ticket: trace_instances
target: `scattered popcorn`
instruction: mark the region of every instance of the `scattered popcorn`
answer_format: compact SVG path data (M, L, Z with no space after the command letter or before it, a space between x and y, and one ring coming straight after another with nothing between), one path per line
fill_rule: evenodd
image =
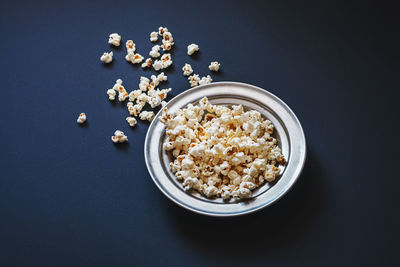
M187 48L187 54L190 55L194 55L192 54L199 50L199 46L195 44L190 44Z
M126 120L131 127L134 127L136 125L137 121L134 117L127 117Z
M193 73L193 69L192 69L191 65L186 63L182 69L183 70L183 74L186 76L188 76Z
M108 99L111 100L115 100L116 94L115 90L113 89L108 89L107 91Z
M151 32L150 37L150 41L153 42L157 42L158 38L158 32Z
M118 33L113 33L109 35L109 38L108 43L114 45L114 46L118 46L120 45L121 37Z
M221 64L216 61L212 62L211 62L209 66L209 68L211 71L215 71L215 72L219 71L220 65Z
M142 120L148 120L150 122L152 121L155 115L153 111L143 111L139 114L139 118Z
M106 52L103 53L103 54L100 58L101 61L105 63L109 63L112 62L113 57L113 53L112 51L108 53Z
M161 54L159 53L160 49L160 46L159 45L155 45L155 47L154 45L149 53L150 56L154 58L158 58Z
M136 47L135 42L134 44L132 40L127 40L126 44L127 52L130 53L134 53L136 51Z
M208 75L206 77L202 77L200 81L199 80L199 85L203 85L208 84L212 82L212 78Z
M191 87L193 87L197 86L200 80L199 75L197 74L195 74L190 76L189 75L188 79Z
M246 199L251 198L253 190L267 182L272 182L276 180L280 172L279 165L285 165L286 161L282 154L277 141L272 135L274 127L270 121L262 118L260 113L254 110L244 111L241 105L229 107L220 105L212 105L205 96L198 105L188 104L186 108L180 109L173 114L169 113L167 108L163 108L162 113L159 120L166 125L166 133L168 137L162 147L171 153L174 159L170 164L170 169L182 184L185 190L196 190L208 197L220 197L225 200L232 198Z
M128 141L128 139L126 135L121 131L120 130L116 130L114 134L115 135L111 137L111 139L114 143L118 143L118 142L122 143L126 141Z
M168 32L168 28L164 27L161 26L161 28L160 26L158 32L160 36L164 36L162 35L166 32Z
M141 67L144 68L151 67L152 65L152 59L151 58L147 58L144 63L142 63Z
M80 114L77 120L77 123L82 124L86 121L86 117L85 113L80 113Z

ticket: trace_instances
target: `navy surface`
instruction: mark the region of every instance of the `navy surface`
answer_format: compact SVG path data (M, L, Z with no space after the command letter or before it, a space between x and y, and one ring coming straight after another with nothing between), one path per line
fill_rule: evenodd
M0 106L0 266L130 266L134 265L249 266L399 266L399 210L398 133L399 49L398 15L394 6L362 1L267 1L101 1L17 1L2 1L0 21L0 69L2 102ZM133 39L139 52L146 57L151 47L148 34L161 25L167 26L172 33L176 44L172 52L175 65L166 71L168 82L163 87L173 87L172 97L189 88L180 68L189 62L200 76L210 74L207 67L211 60L220 60L222 72L217 75L211 74L215 81L240 81L265 88L284 100L294 111L303 125L308 145L308 156L304 172L292 191L274 205L250 216L219 219L194 214L175 205L158 190L147 173L143 156L143 145L148 124L141 122L132 130L125 121L127 109L118 102L112 105L107 99L106 91L120 77L129 90L137 88L140 75L149 76L155 72L126 63L124 43L118 50L107 44L108 33L119 32L124 40ZM129 137L128 144L116 146L109 139L116 129L123 130ZM115 54L113 63L105 67L99 60L101 53L112 50ZM186 56L186 46L193 42L199 44L200 52L194 57ZM88 121L83 127L76 124L79 112L87 113Z

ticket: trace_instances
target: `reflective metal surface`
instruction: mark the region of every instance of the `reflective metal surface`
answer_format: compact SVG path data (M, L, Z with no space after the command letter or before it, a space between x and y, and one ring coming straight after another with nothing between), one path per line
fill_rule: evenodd
M287 165L281 168L281 175L274 184L267 183L253 191L252 198L245 200L236 200L224 201L219 198L209 199L194 191L185 192L181 183L177 181L174 175L169 168L170 157L161 147L166 137L165 132L165 127L158 119L162 111L156 115L148 130L145 141L144 152L147 168L155 184L166 196L177 204L196 213L213 216L236 216L251 213L270 205L284 195L293 185L301 173L306 158L306 146L305 137L300 123L289 107L281 100L269 92L258 87L242 83L232 82L217 82L187 90L170 100L166 106L171 113L189 104L198 102L202 97L207 96L211 104L232 105L242 104L246 109L258 110L263 116L271 121L275 127L274 135L278 140L284 156L287 161Z

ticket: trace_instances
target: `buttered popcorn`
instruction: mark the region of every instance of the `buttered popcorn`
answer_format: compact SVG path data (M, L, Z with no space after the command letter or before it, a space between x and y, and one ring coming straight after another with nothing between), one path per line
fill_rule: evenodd
M277 141L272 135L274 127L270 121L263 119L258 111L244 111L241 105L229 107L220 105L212 105L205 97L199 101L199 105L190 104L171 115L165 107L159 120L166 125L166 133L168 137L163 145L164 149L171 152L174 159L170 164L170 169L182 183L185 190L192 189L198 191L207 197L220 197L224 199L237 198L245 199L252 197L252 191L266 182L272 182L276 180L280 172L279 164L283 166L286 162L282 154Z
M120 45L121 37L118 33L113 33L109 35L109 38L108 43L114 45L114 46L118 46Z

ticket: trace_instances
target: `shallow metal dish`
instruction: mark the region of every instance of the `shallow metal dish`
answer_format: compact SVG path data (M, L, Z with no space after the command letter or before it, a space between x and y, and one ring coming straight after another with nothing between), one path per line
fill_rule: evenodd
M247 200L231 200L227 202L219 198L209 199L194 191L185 192L182 185L175 177L169 168L170 157L161 147L166 137L165 126L158 119L162 111L156 115L148 130L145 141L144 150L145 159L148 170L155 184L166 196L177 204L187 209L200 214L212 216L236 216L251 213L270 205L284 195L294 184L301 172L305 161L306 153L305 137L300 123L290 108L281 100L267 91L255 86L236 82L217 82L187 90L170 100L166 106L171 113L189 104L198 102L202 97L207 96L211 104L232 105L242 104L246 109L258 110L263 116L271 121L275 127L275 136L278 140L284 156L287 161L287 165L281 168L281 175L273 185L267 183L253 191L253 196Z

